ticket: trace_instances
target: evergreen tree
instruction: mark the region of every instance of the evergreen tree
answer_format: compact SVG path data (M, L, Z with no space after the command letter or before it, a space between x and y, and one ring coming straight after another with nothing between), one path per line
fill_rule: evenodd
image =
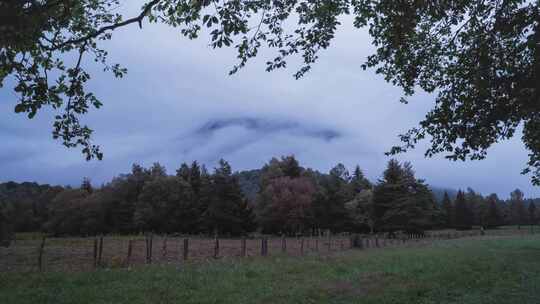
M450 199L448 194L445 190L441 208L442 206L443 217L444 223L443 223L445 227L452 227L454 223L453 224L454 212L454 207L451 200Z
M195 195L197 196L200 194L201 182L202 184L201 177L201 168L198 163L197 161L194 161L191 166L189 171L190 173L189 178L189 182Z
M455 206L454 223L456 228L461 229L470 229L472 226L473 217L472 219L472 213L467 203L466 197L463 191L459 190L455 202Z
M531 225L535 225L537 221L536 211L536 207L533 201L532 200L529 204L528 210L529 216L529 224Z
M10 220L9 221L10 217L7 204L0 201L0 246L7 247L10 245L13 234L13 229L12 224Z
M351 200L354 196L349 185L350 177L348 171L343 164L339 164L330 170L329 174L322 179L319 184L319 190L313 204L313 211L317 228L329 229L335 232L347 230L351 224L348 212L344 204Z
M280 164L282 171L285 177L286 176L292 178L297 178L301 176L303 170L302 169L299 165L299 164L294 155L292 155L288 156L282 157Z
M522 225L526 224L527 220L526 209L524 203L524 194L521 190L517 189L510 193L510 215L511 223L518 226L518 229L520 229Z
M93 192L93 187L91 183L91 181L88 177L84 177L82 182L81 185L81 190L85 191L90 194Z
M365 177L363 172L359 166L357 165L353 173L350 183L354 193L359 193L363 191L364 190L368 190L372 188L372 185L370 181Z
M239 185L237 177L233 175L229 164L225 160L221 159L218 166L215 170L212 176L212 191L208 207L204 215L207 223L212 229L215 234L226 234L237 235L247 232L245 223L251 220L253 216L244 198Z
M409 163L405 163L403 167L398 161L391 159L388 164L387 168L383 174L383 179L375 186L373 200L378 229L393 231L398 230L418 231L427 228L433 224L433 214L435 203L432 193L422 180L417 180L414 176L414 171Z
M166 170L167 169L163 166L158 162L155 162L150 169L150 175L152 178L153 179L165 177L167 176Z
M182 163L179 169L176 170L176 175L179 179L180 178L186 182L189 182L190 180L190 176L191 174L189 166L185 163Z
M488 228L492 228L497 227L503 224L503 220L502 217L501 212L499 209L499 200L496 194L492 194L487 197L487 200L488 208L486 219L484 222L487 224L483 225Z

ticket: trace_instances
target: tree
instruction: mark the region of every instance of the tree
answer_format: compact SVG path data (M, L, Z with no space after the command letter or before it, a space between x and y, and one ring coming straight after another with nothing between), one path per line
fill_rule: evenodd
M312 206L316 228L329 229L335 232L340 231L344 231L350 228L350 217L344 204L352 199L354 195L349 184L350 178L349 173L345 166L340 163L330 170L329 174L319 179L318 192Z
M222 234L237 235L252 231L253 226L252 222L254 218L252 209L248 204L241 191L237 176L233 175L229 163L221 159L218 166L211 177L211 182L212 188L207 209L203 215L208 226L216 234Z
M154 231L164 233L179 232L188 233L196 230L195 223L196 225L199 215L194 200L192 191L190 185L186 182L178 178L170 176L160 176L146 183L136 205L134 216L134 222L139 231Z
M82 182L81 185L81 190L85 191L89 194L91 194L93 191L93 187L91 183L91 181L88 177L84 177Z
M455 207L454 224L457 229L470 229L473 224L473 216L470 207L467 203L466 197L464 192L460 190L456 197L455 203Z
M522 225L526 224L527 219L526 210L524 203L524 194L519 188L510 193L510 219L512 224L518 226L518 229L520 229Z
M445 190L441 208L442 207L444 223L445 227L452 227L453 224L454 210L452 202L449 197L448 193Z
M503 221L499 207L499 200L496 194L492 194L488 196L486 201L488 205L486 217L484 221L485 225L484 226L488 228L492 228L503 225Z
M89 195L89 193L80 189L65 189L56 196L49 207L49 216L48 221L44 224L45 231L52 233L55 235L81 235L86 232L83 225L84 221L84 201Z
M424 182L415 178L413 169L410 163L406 163L402 166L397 160L392 159L389 162L381 180L374 188L373 199L378 229L391 231L398 230L418 231L430 227L433 223L433 214L435 203L432 193Z
M5 202L0 201L0 246L8 247L10 245L13 233L13 229L12 224L9 220L10 216L7 204L3 203Z
M366 226L371 234L375 232L375 225L376 221L375 210L373 202L373 190L363 190L355 196L354 199L346 203L345 206L349 213L353 223L353 227L357 230L365 230Z
M536 207L534 203L534 202L531 201L529 204L528 210L529 220L530 225L535 225L537 221L536 211Z
M86 82L91 76L81 64L85 55L92 56L116 76L121 78L127 71L118 65L108 63L107 54L100 46L100 41L110 39L115 29L133 24L142 25L145 19L179 28L180 32L190 39L198 38L203 26L208 27L212 48L233 47L238 51L239 63L232 68L231 73L237 72L264 47L276 49L278 55L267 62L267 71L286 67L289 56L301 56L303 64L294 75L301 78L318 59L318 53L329 47L343 15L353 14L353 25L358 28L368 27L375 50L362 68L373 68L388 81L403 88L408 97L418 88L436 95L435 106L417 126L400 137L404 145L392 148L391 153L398 153L414 147L422 139L431 137L431 145L426 152L427 157L442 153L451 160L484 158L489 147L499 141L513 137L518 126L523 125L523 142L530 152L528 164L523 173L533 172L532 183L540 184L539 104L540 60L540 11L538 1L509 0L505 1L418 1L414 3L390 0L330 1L237 1L222 3L216 0L184 2L173 0L149 0L143 5L139 14L130 18L123 17L108 8L123 1L117 0L66 1L3 1L0 5L2 23L0 27L0 85L10 75L17 80L15 88L20 97L14 111L33 117L41 109L48 106L63 112L55 117L53 135L69 147L82 146L87 159L103 157L98 147L91 142L92 129L80 123L79 117L93 107L99 108L102 104L94 95L86 90ZM67 68L63 61L70 54L78 58L73 67ZM294 16L296 24L287 21Z
M313 217L312 212L312 206L316 189L314 185L310 179L306 177L293 178L286 176L272 179L262 190L258 197L258 220L263 232L274 233L300 233L305 231L310 228Z
M484 197L480 194L475 192L472 188L468 188L466 194L465 192L465 197L467 204L468 215L471 219L471 225L482 225L483 215L487 212Z
M363 172L359 166L357 165L355 169L351 178L350 183L352 188L355 193L359 193L365 190L370 190L373 186L369 180L365 177Z

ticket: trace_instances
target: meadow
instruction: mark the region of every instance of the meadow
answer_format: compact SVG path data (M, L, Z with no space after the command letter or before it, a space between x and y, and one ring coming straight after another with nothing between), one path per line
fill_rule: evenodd
M324 255L308 255L301 258L276 254L267 257L227 258L172 265L151 265L117 269L107 269L85 272L5 272L0 274L0 298L3 303L222 303L429 303L538 303L540 299L540 236L533 234L507 236L489 236L435 241L426 246L396 247L338 251Z

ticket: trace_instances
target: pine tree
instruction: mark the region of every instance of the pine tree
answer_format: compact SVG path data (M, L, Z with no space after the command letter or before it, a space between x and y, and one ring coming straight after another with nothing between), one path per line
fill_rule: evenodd
M245 233L245 216L250 216L250 212L246 208L246 202L240 187L237 177L233 175L230 165L225 160L221 159L211 178L212 180L212 189L209 204L204 215L205 221L215 234L225 234L236 235Z
M529 224L531 225L535 225L537 221L536 212L536 207L533 201L532 200L529 204L528 210L529 216Z
M90 194L93 192L93 187L91 183L91 181L88 177L84 177L80 189Z
M281 166L284 176L287 176L291 178L296 178L301 176L303 170L302 169L299 165L299 164L294 155L289 155L291 156L286 156L281 158Z
M435 202L432 193L422 180L417 180L414 175L414 171L410 163L406 163L402 166L397 160L390 160L384 173L383 178L374 188L374 205L375 215L377 219L377 225L380 229L393 231L394 230L404 230L417 232L433 225L433 214L435 206Z
M190 167L190 171L189 182L195 195L197 196L199 195L202 181L201 180L201 168L198 163L197 161L194 161Z
M8 208L7 204L0 201L0 246L7 247L9 246L11 242L13 229L12 224L9 220L10 217L8 213Z
M348 171L343 164L339 164L330 170L329 174L320 180L319 191L313 203L313 211L317 228L329 229L335 232L347 230L352 223L344 203L351 200L354 196L348 183L350 179Z
M442 207L444 222L444 226L447 227L452 227L454 223L453 224L454 212L454 208L449 196L447 192L445 190L441 207Z
M526 224L527 220L526 209L524 203L524 195L522 191L517 189L510 193L510 213L511 223L518 226L518 229L521 229L521 225Z
M488 196L486 201L488 205L487 208L487 213L485 221L486 225L484 225L488 228L492 228L497 227L503 224L503 222L501 212L499 209L499 200L496 194L492 194Z
M454 223L456 228L461 229L470 229L472 225L472 221L471 212L467 203L465 195L461 190L459 190L455 201L455 206Z
M373 186L369 180L365 177L363 172L359 166L357 165L353 173L350 183L354 193L359 193L363 191L364 190L368 190L372 188Z
M191 174L189 166L185 163L182 163L179 169L176 170L176 175L179 179L180 178L186 182L189 182L190 180L190 176Z
M166 170L167 169L158 162L155 162L150 169L150 174L153 179L165 177L167 176Z

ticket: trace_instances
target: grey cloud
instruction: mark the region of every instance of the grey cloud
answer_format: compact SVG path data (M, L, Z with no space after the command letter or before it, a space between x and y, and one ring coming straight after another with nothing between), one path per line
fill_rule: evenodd
M358 163L374 181L380 176L388 159L383 153L397 142L397 134L415 126L433 104L433 96L423 93L413 96L408 106L397 103L403 92L386 82L372 71L362 72L360 65L373 49L368 34L350 27L351 21L346 17L331 47L320 54L320 60L305 78L297 81L291 76L298 61L292 60L288 69L269 73L264 72L266 60L274 55L272 51L262 50L257 58L236 75L229 77L226 72L235 64L234 50L212 50L205 39L190 41L182 38L176 29L153 24L145 25L141 31L136 26L116 31L111 41L106 42L111 61L123 64L129 71L125 79L117 80L90 61L84 64L93 71L90 87L104 103L103 109L91 111L84 121L95 129L95 141L102 146L105 156L103 161L85 162L79 151L66 149L50 138L52 112L45 112L32 121L13 113L14 94L7 85L0 90L0 181L13 179L65 184L78 184L83 176L89 176L97 185L117 174L127 172L135 161L147 166L158 160L172 172L183 161L199 160L211 168L221 156L230 161L234 169L258 168L274 156L295 154L303 165L326 172L339 161L351 168ZM456 188L471 187L483 193L496 192L504 198L514 188L519 187L529 196L540 196L539 188L531 187L528 177L518 174L528 156L518 138L493 148L485 162L454 163L440 158L424 159L422 147L397 157L401 160L411 160L419 176L432 185ZM134 11L141 6L140 0L131 2L127 9Z
M239 126L252 131L262 134L269 134L279 132L286 132L293 135L309 137L329 141L341 137L341 133L334 129L312 126L308 126L298 122L290 120L272 120L263 118L243 117L237 117L239 118L221 119L215 119L207 122L195 132L195 136L207 136L214 133L218 130L234 126Z

